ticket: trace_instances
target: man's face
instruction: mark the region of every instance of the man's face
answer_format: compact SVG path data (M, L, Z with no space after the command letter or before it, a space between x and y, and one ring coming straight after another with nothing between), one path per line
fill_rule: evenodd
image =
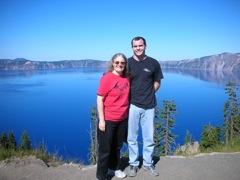
M144 45L144 41L141 39L139 40L133 40L132 45L132 49L133 51L135 56L141 56L145 55L145 53L146 45Z

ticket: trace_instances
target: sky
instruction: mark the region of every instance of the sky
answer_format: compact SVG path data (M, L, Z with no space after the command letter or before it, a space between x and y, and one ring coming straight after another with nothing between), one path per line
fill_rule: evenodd
M82 60L80 59L110 60L113 55L120 52L124 54L128 57L132 56L131 41L135 36L141 36L145 38L147 43L146 54L160 61L191 59L228 52L231 53L240 53L240 0L128 0L0 0L0 59L8 59L23 58L36 61Z

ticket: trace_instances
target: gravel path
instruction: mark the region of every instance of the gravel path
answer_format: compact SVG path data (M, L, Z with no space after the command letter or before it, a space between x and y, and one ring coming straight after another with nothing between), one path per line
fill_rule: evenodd
M129 180L150 180L154 179L169 180L240 180L240 152L236 153L222 153L200 154L195 156L189 157L174 156L168 157L161 157L156 163L156 169L158 169L160 173L159 177L155 177L149 174L141 168L138 172L136 177L128 177L124 179ZM32 157L30 157L20 160L12 160L9 162L0 162L0 180L94 180L95 178L96 166L90 166L82 167L77 164L69 164L63 165L56 167L49 167L40 160L36 159ZM127 172L128 168L127 162L123 166L125 172ZM115 180L119 178L113 177L109 177L110 180Z

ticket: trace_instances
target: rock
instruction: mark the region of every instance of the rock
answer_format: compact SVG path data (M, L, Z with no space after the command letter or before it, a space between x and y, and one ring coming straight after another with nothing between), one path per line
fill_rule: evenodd
M198 141L192 143L188 143L185 145L181 146L177 149L175 153L178 154L181 152L185 155L187 155L199 153L200 150L199 149L200 145L199 145Z
M19 167L30 166L28 165L33 166L43 167L47 168L49 166L46 163L41 160L36 158L37 157L31 156L28 156L24 157L21 158L19 157L10 158L9 160L5 160L3 164L5 165L3 166Z

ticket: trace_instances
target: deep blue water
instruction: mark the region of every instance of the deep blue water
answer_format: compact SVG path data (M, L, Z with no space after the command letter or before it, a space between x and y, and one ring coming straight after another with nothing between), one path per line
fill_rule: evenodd
M18 72L20 71L6 72L0 72L0 132L4 131L7 133L12 130L18 142L23 131L27 130L33 146L37 146L41 140L47 145L48 152L57 153L65 158L77 159L88 163L88 149L90 145L89 129L90 125L90 111L96 103L96 93L100 79L104 71L103 69L91 69L82 68L76 69ZM211 77L207 73L207 76L192 75L188 73L167 71L164 71L164 77L161 87L157 93L158 107L162 107L162 100L174 100L179 113L176 117L176 124L173 132L179 136L175 142L182 144L184 139L186 130L189 130L195 139L199 140L204 125L210 124L214 126L222 124L222 110L227 97L224 90L225 85L228 78Z

